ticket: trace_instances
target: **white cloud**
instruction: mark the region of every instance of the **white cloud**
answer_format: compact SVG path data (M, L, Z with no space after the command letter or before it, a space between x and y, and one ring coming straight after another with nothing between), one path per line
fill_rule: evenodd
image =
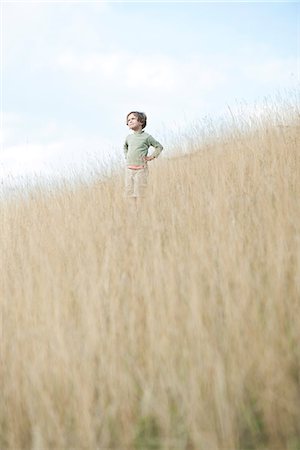
M63 133L63 129L58 122L50 117L46 119L33 118L24 114L19 114L8 112L3 112L3 144L7 147L19 145L26 143L32 143L33 139L37 143L41 142L46 143L57 140Z
M78 55L71 50L67 50L57 55L56 60L54 64L60 69L73 72L76 75L89 75L91 74L95 76L109 77L117 72L122 67L124 56L118 53L112 53L106 54L102 53L94 53Z
M58 55L54 63L60 69L72 72L77 75L86 75L98 80L100 85L104 79L109 80L113 83L117 81L121 85L125 86L132 89L149 89L158 90L167 93L178 93L178 89L183 89L186 96L193 95L196 89L202 89L209 90L221 85L227 80L223 70L216 64L213 66L206 63L200 59L187 59L178 61L178 58L173 58L160 54L154 54L146 56L137 56L128 52L95 53L78 55L71 51L66 51Z
M5 180L12 176L40 174L47 176L59 176L63 173L67 175L74 173L80 173L95 169L104 170L111 163L116 163L117 155L115 150L110 140L93 135L86 136L73 130L72 134L64 130L63 126L56 121L51 119L47 121L39 128L33 132L33 128L27 118L21 115L9 113L4 113L4 123L2 148L0 154L0 160L1 178Z
M149 89L160 90L166 92L172 92L177 87L178 79L175 69L175 61L169 58L159 55L155 55L147 57L137 57L129 54L124 65L124 81L127 87L134 89Z
M4 3L3 8L3 41L4 63L13 68L23 65L29 65L31 70L45 66L61 48L70 46L79 50L83 50L87 47L97 46L99 39L105 39L101 29L102 21L105 21L105 15L110 9L111 5L107 1L83 3L65 0L52 3L48 0L30 1L25 0L21 2ZM99 27L94 26L98 21Z
M248 64L242 67L242 71L245 77L252 80L260 83L269 84L275 84L283 86L286 85L290 85L292 81L300 81L299 65L299 61L295 58L289 57L291 58L276 58L270 59L260 63L256 63Z

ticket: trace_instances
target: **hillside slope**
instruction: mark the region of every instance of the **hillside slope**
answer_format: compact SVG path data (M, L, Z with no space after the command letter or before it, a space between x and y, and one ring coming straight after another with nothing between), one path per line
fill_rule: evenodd
M159 449L297 449L300 444L300 323L300 204L299 123L289 119L285 122L263 123L246 131L238 128L224 138L212 139L209 145L194 145L192 154L175 158L160 158L151 165L147 200L135 216L122 194L122 176L86 186L36 194L27 199L13 199L2 205L0 262L2 279L0 289L2 326L1 353L1 374L0 447L7 449Z

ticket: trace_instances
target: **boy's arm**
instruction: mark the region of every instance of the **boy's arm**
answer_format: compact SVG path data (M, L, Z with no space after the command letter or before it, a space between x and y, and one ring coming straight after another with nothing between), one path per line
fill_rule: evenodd
M123 147L124 151L125 158L127 158L128 148L127 137L126 139Z
M155 148L155 150L151 155L150 157L147 157L147 160L151 160L158 157L162 151L163 150L163 146L156 140L150 135L149 134L148 142L150 145L151 146Z

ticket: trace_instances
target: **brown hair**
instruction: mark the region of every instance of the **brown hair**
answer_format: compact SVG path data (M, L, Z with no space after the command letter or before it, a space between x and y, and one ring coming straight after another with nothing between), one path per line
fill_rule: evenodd
M138 120L142 125L142 129L146 127L147 121L147 117L145 113L136 111L131 111L131 112L127 114L126 119L126 124L128 124L128 118L130 114L134 114L137 118Z

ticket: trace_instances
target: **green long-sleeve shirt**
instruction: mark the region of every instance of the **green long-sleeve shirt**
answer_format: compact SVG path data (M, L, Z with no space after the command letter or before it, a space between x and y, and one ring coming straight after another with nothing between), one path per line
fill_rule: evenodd
M124 151L127 165L142 165L145 163L144 159L148 154L149 147L154 147L155 149L151 156L158 157L162 150L163 150L163 146L157 141L149 134L142 130L143 131L135 132L127 136L124 145Z

